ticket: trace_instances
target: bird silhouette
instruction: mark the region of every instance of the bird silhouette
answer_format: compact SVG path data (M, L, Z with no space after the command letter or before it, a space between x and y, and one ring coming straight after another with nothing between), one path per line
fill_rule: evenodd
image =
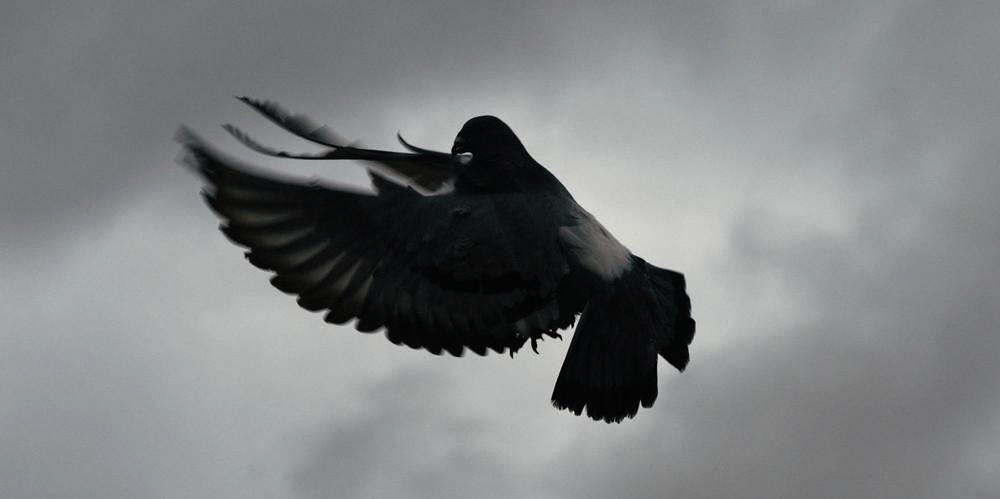
M281 291L298 296L297 303L308 311L325 311L326 322L342 324L355 319L355 329L369 333L383 328L389 341L438 354L516 352L529 341L537 353L537 342L578 322L551 397L554 406L610 423L635 416L639 406L651 407L657 396L657 355L681 371L686 367L695 327L683 274L652 265L634 255L573 199L565 187L530 155L510 127L494 116L478 116L465 122L448 153L419 148L398 137L407 152L370 150L350 143L304 115L290 113L271 101L237 98L288 132L324 147L318 154L295 154L265 146L231 124L223 127L245 146L268 156L318 160L364 160L375 192L362 192L348 187L284 179L227 156L184 127L176 134L185 151L181 161L200 175L207 184L202 195L222 221L220 229L233 242L248 249L246 257L253 266L275 273L270 282Z

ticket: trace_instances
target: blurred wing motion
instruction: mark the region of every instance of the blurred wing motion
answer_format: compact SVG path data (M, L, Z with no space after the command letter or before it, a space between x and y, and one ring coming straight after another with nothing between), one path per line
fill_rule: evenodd
M454 178L463 158L455 155L419 148L408 143L399 136L400 143L413 152L407 153L373 150L356 147L345 140L324 125L320 125L304 114L292 114L274 102L243 97L237 98L283 129L303 139L328 148L322 152L310 154L290 153L265 146L240 129L228 123L222 127L244 145L259 153L275 157L299 159L322 160L348 159L370 161L369 168L389 177L395 178L425 193L441 192Z

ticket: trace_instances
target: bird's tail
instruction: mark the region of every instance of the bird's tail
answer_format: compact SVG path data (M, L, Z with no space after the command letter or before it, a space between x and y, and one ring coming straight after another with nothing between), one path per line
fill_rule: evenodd
M688 347L694 335L695 323L691 317L690 302L685 290L685 281L682 274L653 266L636 256L632 256L632 266L612 284L607 292L592 299L586 306L571 342L552 395L552 403L560 409L567 409L579 415L585 408L588 416L596 420L619 422L636 414L639 406L651 407L657 396L657 353L679 370L683 370L689 361Z

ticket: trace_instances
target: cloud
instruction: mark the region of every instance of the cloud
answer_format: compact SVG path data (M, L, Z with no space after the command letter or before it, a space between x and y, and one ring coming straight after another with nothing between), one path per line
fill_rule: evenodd
M487 418L470 415L461 402L454 399L452 385L447 378L420 370L406 370L376 383L368 389L365 413L349 421L338 424L322 435L292 478L295 488L306 497L399 497L404 496L447 497L471 494L481 497L508 497L520 486L511 465L494 452L483 438L493 424Z
M107 2L104 7L23 8L1 21L0 38L13 56L0 62L3 164L0 200L3 330L0 334L0 478L19 497L389 497L393 496L646 497L995 497L1000 427L997 314L995 193L1000 190L998 8L991 4L792 1L634 4L627 6L376 2L365 6L255 3L236 7L224 1L154 6ZM326 325L272 289L213 228L216 222L196 197L197 181L174 164L173 129L184 121L241 155L214 125L233 120L275 145L299 148L228 98L235 93L275 98L372 145L389 146L396 130L431 148L446 145L465 118L481 113L501 114L585 206L640 256L687 273L699 325L691 367L683 375L661 368L658 405L626 424L608 426L553 410L547 401L567 343L545 342L540 356L443 358L398 348L380 338ZM274 162L271 168L363 182L361 168Z

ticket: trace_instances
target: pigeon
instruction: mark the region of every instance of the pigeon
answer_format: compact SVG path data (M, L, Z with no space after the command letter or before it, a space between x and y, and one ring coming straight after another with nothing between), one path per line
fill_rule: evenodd
M230 124L223 127L243 145L266 156L315 160L359 160L368 168L372 190L282 177L228 156L182 125L176 135L183 148L181 162L204 180L203 199L221 220L220 229L234 243L245 248L248 263L273 274L270 281L279 291L296 296L300 308L323 312L326 323L343 324L353 320L358 332L384 331L389 341L416 349L461 356L467 350L483 356L489 351L514 354L529 341L536 354L538 340L561 337L559 331L577 323L550 399L554 406L604 422L620 422L653 405L657 395L658 355L681 372L687 367L695 326L683 274L652 265L631 252L577 202L552 173L535 161L509 126L494 116L471 117L458 132L449 153L421 148L396 135L405 153L368 149L349 142L304 114L293 114L272 101L236 97L279 127L322 148L318 153L293 153L268 147Z

